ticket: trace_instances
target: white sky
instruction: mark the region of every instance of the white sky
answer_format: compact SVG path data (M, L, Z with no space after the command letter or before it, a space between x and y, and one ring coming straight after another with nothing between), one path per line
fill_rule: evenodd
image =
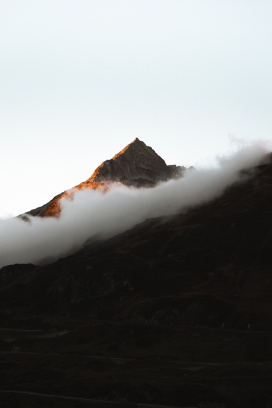
M0 0L0 137L1 142L0 161L1 165L0 180L1 185L0 216L15 215L44 204L57 194L88 178L101 162L110 158L136 137L153 147L169 164L191 165L208 161L218 153L228 150L228 136L233 135L238 138L271 140L272 130L272 0L70 0Z

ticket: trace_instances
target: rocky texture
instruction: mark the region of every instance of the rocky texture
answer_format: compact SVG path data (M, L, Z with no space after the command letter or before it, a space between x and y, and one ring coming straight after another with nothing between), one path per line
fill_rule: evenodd
M0 370L1 388L5 390L26 391L116 402L120 408L134 407L144 404L201 408L256 408L272 406L272 350L272 257L272 164L257 167L254 177L244 183L231 187L219 199L168 220L151 219L120 235L103 242L93 237L80 252L46 266L21 268L17 265L0 270L4 284L0 289L1 327L6 330L0 330ZM56 400L35 395L4 395L0 394L0 402L4 407L67 406L80 406L80 402ZM11 353L17 346L22 351ZM42 330L37 333L21 330Z
M112 182L120 182L128 186L141 187L151 187L162 181L166 181L172 178L181 177L185 167L171 165L167 166L165 162L151 147L144 145L146 144L137 138L109 161L108 159L99 166L89 180L93 182L111 181Z
M0 287L7 285L12 282L16 281L20 276L32 271L33 270L37 268L34 265L30 264L16 264L14 265L9 265L2 268L1 267L0 280Z
M182 166L170 165L166 165L165 161L150 147L143 142L136 138L133 142L128 145L111 159L104 162L97 168L90 178L71 189L60 194L55 197L48 203L38 208L32 210L26 213L35 216L58 216L61 210L59 201L63 198L71 198L76 191L87 189L99 189L106 192L111 183L121 183L127 186L136 187L153 187L159 182L181 177L186 168ZM19 217L27 221L27 216L24 214Z

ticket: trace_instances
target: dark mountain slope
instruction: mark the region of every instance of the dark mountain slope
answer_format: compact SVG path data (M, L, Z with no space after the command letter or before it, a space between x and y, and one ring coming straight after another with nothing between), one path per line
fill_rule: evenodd
M166 220L150 219L128 231L105 242L94 241L77 253L50 265L39 267L10 266L1 269L0 303L3 327L42 330L41 335L3 333L2 351L10 351L12 344L22 349L21 353L13 354L4 361L7 373L3 380L4 388L11 390L27 390L117 401L124 407L129 403L141 403L205 408L258 407L270 407L272 402L272 348L272 268L272 164L258 166L254 176L244 183L229 188L223 196L206 205ZM11 276L14 267L14 280L6 278L7 272ZM22 352L39 353L29 357Z

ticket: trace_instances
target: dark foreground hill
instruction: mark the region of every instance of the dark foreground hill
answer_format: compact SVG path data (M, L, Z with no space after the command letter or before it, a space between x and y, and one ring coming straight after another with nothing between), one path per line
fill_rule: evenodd
M159 405L198 408L272 407L272 164L258 166L254 176L246 182L229 188L222 197L206 205L169 219L150 219L128 231L105 242L94 241L77 253L48 266L16 265L2 268L0 272L1 344L1 390L0 401L4 407L79 407L83 406L112 407L155 407Z

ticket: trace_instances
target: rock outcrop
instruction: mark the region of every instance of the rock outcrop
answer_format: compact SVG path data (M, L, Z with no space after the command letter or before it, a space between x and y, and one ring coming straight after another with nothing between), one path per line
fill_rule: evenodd
M121 183L125 185L138 188L143 187L153 187L159 182L166 181L173 178L178 178L182 176L186 168L182 166L171 165L167 165L163 159L150 147L143 142L136 138L133 142L128 145L111 159L103 162L94 172L90 178L71 189L60 194L53 198L50 202L27 213L33 216L58 216L61 212L60 201L63 198L71 198L76 191L87 189L98 189L106 192L111 183ZM19 216L26 221L26 214Z

